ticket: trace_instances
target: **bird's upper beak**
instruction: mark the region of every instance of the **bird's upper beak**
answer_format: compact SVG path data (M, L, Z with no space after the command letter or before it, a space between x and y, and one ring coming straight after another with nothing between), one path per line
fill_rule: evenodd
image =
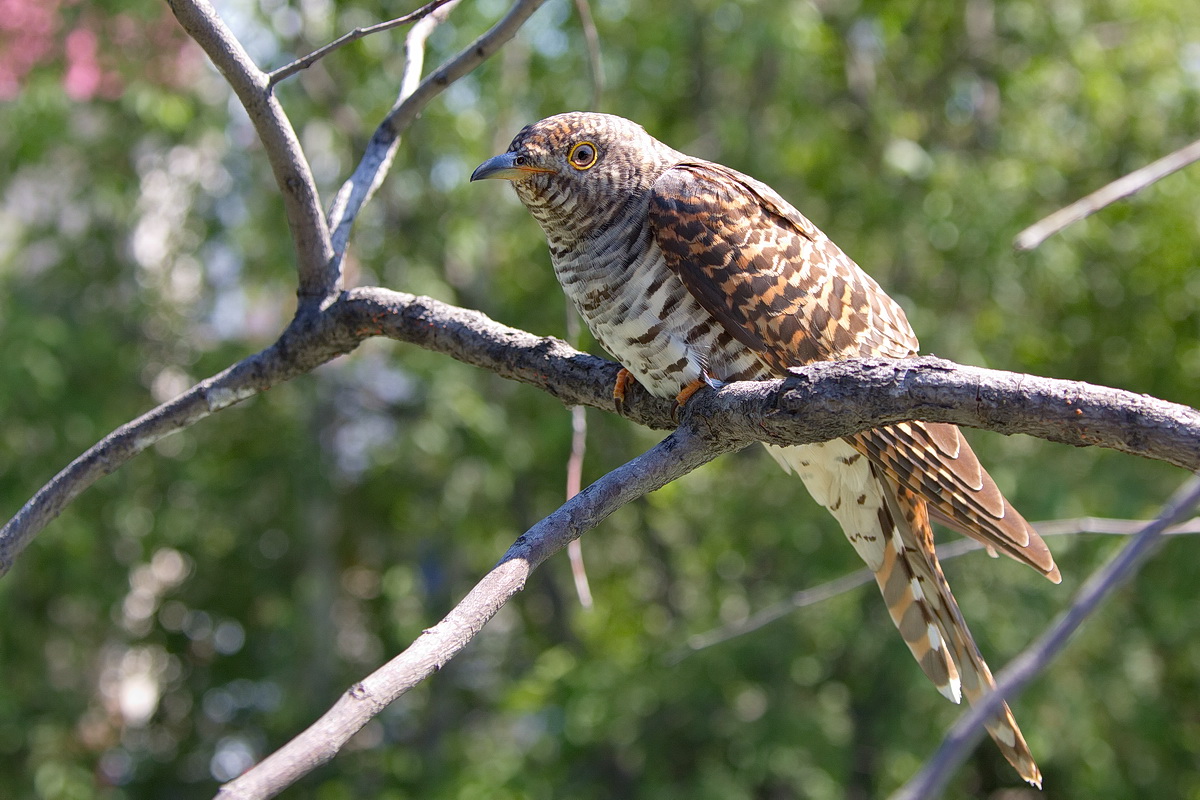
M516 165L517 153L509 152L492 157L478 166L472 174L470 180L496 179L515 180L525 177L533 173L550 172L554 170L528 165Z

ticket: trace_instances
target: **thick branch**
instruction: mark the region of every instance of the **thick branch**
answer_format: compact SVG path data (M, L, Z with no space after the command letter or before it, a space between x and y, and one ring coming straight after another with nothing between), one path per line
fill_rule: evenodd
M806 366L782 384L786 392L776 401L769 387L742 383L737 389L749 402L733 419L760 426L769 434L778 423L789 438L793 423L803 416L813 426L827 418L836 436L845 436L847 427L857 430L906 419L948 422L1007 434L1019 433L1074 446L1096 445L1162 461L1194 471L1200 468L1200 412L1188 406L1171 403L1146 395L1086 383L962 365L930 356L900 360L873 359ZM721 405L730 412L733 405Z
M731 384L716 392L700 391L684 411L705 420L707 425L738 437L788 445L836 439L870 427L910 419L948 422L1010 434L1021 433L1077 446L1096 445L1163 461L1192 470L1200 469L1200 411L1145 395L1090 384L959 365L933 357L898 360L874 359L814 364L795 370L793 378ZM344 303L330 309L373 327L371 332L414 344L541 388L569 405L580 404L612 411L611 388L618 366L580 353L557 339L540 337L493 322L481 313L390 290L371 288L347 292ZM629 394L627 406L630 419L652 428L673 428L669 404L637 389Z
M898 361L881 359L808 365L786 380L731 384L718 392L701 391L683 411L732 441L762 440L785 445L839 438L867 428L907 419L949 422L1011 434L1022 433L1074 445L1097 445L1170 463L1192 470L1200 469L1200 411L1143 395L1082 383L962 366L931 357ZM364 339L379 335L410 343L539 388L569 405L584 405L610 411L617 364L579 352L557 338L537 336L496 322L481 313L426 298L379 288L360 288L346 293L323 311L298 317L275 345L192 387L189 391L111 433L55 477L0 531L0 575L6 573L23 547L81 491L165 435L188 427L211 413L353 350ZM669 403L636 388L627 395L627 414L632 421L656 429L674 428Z
M545 560L624 505L684 475L721 454L741 445L717 439L694 427L684 427L669 436L651 450L601 478L518 538L499 562L441 622L427 630L404 651L367 678L351 687L327 713L286 745L219 791L218 798L243 800L272 797L316 767L332 758L353 734L382 709L444 665L466 645L514 594L521 590L532 571Z
M330 271L333 253L328 229L310 168L289 119L269 86L268 76L258 68L207 0L168 0L171 9L186 32L202 47L233 89L247 113L264 148L283 199L286 216L296 251L299 276L299 294L303 305L315 305L335 291L337 276Z

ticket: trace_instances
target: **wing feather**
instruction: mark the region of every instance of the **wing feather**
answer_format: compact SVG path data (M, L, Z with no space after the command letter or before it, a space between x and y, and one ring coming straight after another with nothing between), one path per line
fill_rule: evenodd
M720 165L697 161L677 164L657 178L649 198L649 225L668 267L678 275L689 292L738 341L753 350L768 368L781 375L787 368L817 361L869 356L906 357L916 354L919 344L901 308L821 231L767 185ZM955 426L930 423L904 423L858 434L849 441L880 466L892 480L929 501L931 514L950 527L1031 566L1055 582L1061 579L1046 544L1003 496Z
M649 200L649 221L654 238L669 267L704 308L737 340L752 349L775 371L816 361L874 355L905 357L915 354L919 345L901 308L821 231L766 185L720 165L689 161L666 170L653 185Z
M852 445L881 467L887 476L900 486L917 494L930 504L930 514L949 527L1032 567L1057 584L1062 579L1046 543L1008 501L982 466L956 426L940 423L910 422L862 432L850 438Z

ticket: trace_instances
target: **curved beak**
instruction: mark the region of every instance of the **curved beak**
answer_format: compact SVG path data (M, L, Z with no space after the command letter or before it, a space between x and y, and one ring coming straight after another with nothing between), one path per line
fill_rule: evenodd
M532 173L552 172L552 170L527 165L517 166L515 160L518 154L509 152L492 157L477 167L470 177L470 181L474 181L486 179L495 179L514 180L522 178Z

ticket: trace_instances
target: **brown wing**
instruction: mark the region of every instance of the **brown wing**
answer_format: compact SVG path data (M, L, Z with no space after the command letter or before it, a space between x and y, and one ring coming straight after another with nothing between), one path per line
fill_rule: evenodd
M688 162L671 167L655 182L649 202L649 222L666 262L695 297L738 341L753 349L764 363L778 372L814 361L866 356L907 357L915 354L919 344L901 308L821 231L765 184L714 163ZM864 432L849 439L856 448L878 463L892 480L929 501L931 514L951 527L1029 565L1056 582L1061 578L1045 543L1005 499L954 425L910 423Z
M1031 526L1008 502L981 464L956 426L942 423L910 422L862 432L848 438L852 445L881 467L891 480L927 500L933 517L955 530L1034 568L1057 584L1062 579L1047 545Z
M816 361L865 356L909 357L919 346L903 311L880 287L815 226L766 185L720 165L700 162L679 164L665 171L653 186L649 203L649 220L653 235L668 265L703 306L739 341L757 352L763 362L778 371Z

